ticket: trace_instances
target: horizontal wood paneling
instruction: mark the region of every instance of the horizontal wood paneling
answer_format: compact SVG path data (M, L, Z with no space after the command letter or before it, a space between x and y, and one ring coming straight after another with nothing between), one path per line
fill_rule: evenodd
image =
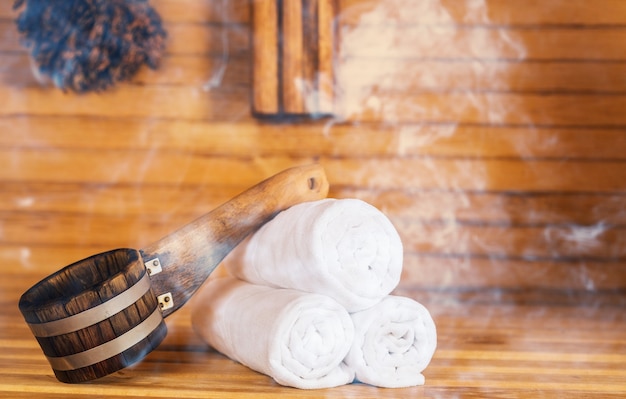
M142 68L130 83L137 85L163 85L202 86L219 74L222 67L224 70L219 83L225 86L239 86L243 85L247 87L250 83L250 68L247 57L239 57L232 55L223 58L219 55L193 56L168 54L162 59L158 69L154 70L147 68ZM22 52L2 54L3 64L0 68L0 81L15 87L34 86L40 85L33 75L30 68L29 54Z
M405 124L397 126L380 123L343 124L330 121L301 124L283 124L257 123L244 114L235 126L230 121L197 121L150 118L149 122L140 118L95 118L72 116L13 115L0 119L0 146L15 149L117 150L140 151L177 151L237 157L279 155L340 157L344 158L434 157L463 158L520 158L529 163L535 159L608 160L626 160L626 135L622 129L520 126L507 126L440 124Z
M394 59L363 57L347 57L341 64L348 71L349 75L342 84L345 90L357 90L369 84L375 87L377 92L408 93L427 90L454 91L487 91L557 93L576 94L580 93L604 95L623 94L626 90L626 63L621 61L600 63L556 61L515 61L478 59L462 60Z
M0 261L5 278L0 279L0 396L20 398L113 397L336 397L529 398L541 395L567 398L619 398L624 397L626 253L626 5L623 0L529 0L517 5L508 0L338 0L335 117L321 120L257 121L250 114L252 67L249 0L150 0L162 16L170 38L159 70L142 69L131 81L99 94L76 95L40 85L32 76L27 51L20 46L10 1L0 2ZM438 350L425 372L426 386L391 390L356 384L320 392L285 388L209 349L193 332L187 307L167 320L169 333L164 343L138 365L92 384L77 387L58 383L15 306L22 292L44 276L82 258L121 246L141 248L200 216L264 178L284 168L316 160L325 165L334 198L361 198L382 210L399 230L405 250L402 280L394 293L420 300L432 313L438 329Z
M626 124L626 116L622 111L626 105L626 95L622 94L609 96L559 93L549 94L533 93L450 91L438 91L426 90L407 94L381 93L366 96L348 91L340 100L339 111L347 120L368 122L386 120L392 123L416 123L420 122L478 124L510 124L570 127L618 127L623 128Z
M173 22L163 24L167 33L166 52L172 54L200 55L224 53L225 48L231 54L240 54L248 51L249 41L247 26L242 25L193 24ZM9 20L0 20L0 52L27 52L20 44L19 37L14 21Z
M626 276L616 272L626 264L622 261L610 262L580 259L564 261L543 259L528 260L485 256L450 256L410 253L404 257L405 266L400 287L396 293L401 296L408 289L449 291L454 287L478 290L491 290L493 296L497 295L499 289L523 289L531 291L540 288L559 290L581 290L592 293L599 290L619 290L626 282ZM488 275L490 277L487 282L483 277Z
M95 93L90 93L78 96L65 93L59 90L48 90L37 87L27 87L21 88L4 86L0 88L0 96L6 101L0 112L0 117L20 114L88 116L105 117L137 117L148 118L156 114L161 118L236 120L247 107L246 97L247 91L245 87L207 91L201 86L177 86L173 87L153 86L143 87L128 85L118 90L113 90L105 96ZM202 99L202 101L190 101L193 99Z
M535 161L531 163L513 159L431 159L409 158L377 159L327 159L319 157L247 157L242 159L173 152L154 153L149 152L140 157L121 151L96 151L90 150L72 151L70 157L67 150L21 150L18 156L12 155L6 150L0 150L0 180L36 182L42 181L84 183L168 184L249 185L264 178L264 171L277 172L294 164L303 164L318 161L323 164L334 186L365 187L372 189L428 189L492 191L591 192L614 193L625 193L626 183L623 178L624 162L618 161L594 162L582 162Z
M330 194L340 198L359 198L374 205L392 218L417 220L426 223L436 222L459 223L468 225L525 226L603 226L607 228L626 225L626 212L623 206L624 196L596 194L471 192L452 190L370 190L363 188L333 187ZM0 183L0 212L29 212L118 215L132 218L144 216L150 217L169 214L178 217L195 217L207 212L245 189L243 184L222 185L146 184L137 185L115 183L109 184L87 183L78 184L64 182L60 183L19 181Z
M384 120L390 123L411 123L514 124L529 126L535 125L561 127L603 127L620 128L626 125L626 116L622 111L626 105L626 95L603 96L558 94L550 95L520 93L442 92L423 91L406 95L382 93L374 97L346 94L340 100L339 111L347 120L355 122L373 122ZM0 95L7 100L0 112L0 116L12 116L16 114L111 117L149 117L156 115L161 118L180 118L192 120L214 119L219 121L236 120L247 115L248 96L246 88L233 86L207 92L200 87L127 86L110 92L106 97L96 94L86 94L82 96L71 96L59 91L30 87L20 88L7 86L0 88ZM193 98L203 99L203 103L195 102L191 105L185 102Z
M339 5L342 11L342 22L346 24L355 24L364 12L370 11L378 6L390 13L389 18L401 23L485 23L485 21L500 25L544 25L548 24L571 25L613 25L626 24L626 8L621 0L599 0L591 4L585 0L568 1L566 8L555 2L547 2L540 0L530 0L525 2L523 7L512 7L507 0L491 0L482 7L471 2L459 2L455 0L431 0L418 3L403 3L393 0L382 3L378 0L340 0ZM152 0L151 3L164 19L169 21L206 23L213 22L249 23L248 0L202 0L198 1L184 0ZM0 3L0 18L11 18L15 16L12 6L12 0ZM406 12L413 10L422 10L422 17L414 20L415 12ZM396 7L399 3L405 7Z
M551 260L546 258L532 260L506 257L471 255L464 254L460 256L411 252L406 252L404 259L404 265L401 284L396 293L400 295L409 289L427 290L482 289L492 289L494 296L499 289L526 289L583 290L591 295L597 290L620 290L626 283L626 276L618 270L624 267L625 261L607 261L588 259ZM86 244L58 245L49 244L39 245L30 244L26 245L6 243L0 246L0 260L13 267L3 269L6 276L21 276L28 271L28 277L22 277L23 284L15 289L15 298L29 286L62 267L97 253L114 249L105 243L94 246ZM136 231L136 235L129 238L128 246L135 248L151 242L159 232ZM219 267L214 273L218 275L227 275L226 271ZM138 228L139 224L129 217L129 224L134 228Z
M539 27L531 29L503 27L463 26L453 25L449 26L405 25L400 26L358 24L353 30L345 26L340 33L342 37L341 50L342 57L405 58L466 59L545 60L583 60L587 62L595 60L623 60L623 43L626 36L626 30L622 27L609 27L586 29L565 29L550 27ZM585 49L584 56L580 51L581 47Z
M28 58L19 45L8 16L2 22L4 50L8 50L0 90L8 102L1 112L0 179L13 196L2 202L4 212L32 210L53 218L67 210L72 220L90 212L138 217L141 231L150 215L162 215L158 222L164 233L173 223L211 208L195 201L204 197L212 207L262 178L292 164L319 160L327 167L334 196L356 196L372 202L405 228L408 249L428 256L479 257L550 258L598 257L621 241L624 157L626 145L622 104L626 87L621 59L612 60L620 51L620 41L602 40L622 35L617 2L605 1L605 12L589 11L582 22L571 22L567 13L579 16L586 5L577 1L564 13L541 13L532 24L529 18L549 6L531 1L522 12L512 14L505 2L491 1L488 9L468 9L469 3L435 2L408 5L399 14L392 11L394 3L342 2L339 80L343 93L337 105L340 120L290 124L259 123L250 118L249 9L237 3L155 1L171 34L168 52L159 71L142 70L132 83L98 95L73 96L37 86L27 69ZM553 228L562 235L569 231L606 233L604 244L595 249L574 249L570 257L565 242L551 252L545 236ZM451 231L461 240L451 247L429 243L429 236L444 236ZM224 77L214 89L206 91L203 85L221 71L224 67ZM592 40L600 42L580 60L580 49ZM418 13L425 19L403 20ZM492 246L491 251L479 247L482 241ZM379 15L370 14L374 6L380 6ZM412 230L425 231L424 239ZM129 227L127 238L135 237ZM608 251L603 258L614 259Z
M626 5L620 0L599 0L592 4L585 0L573 0L563 3L559 1L527 0L522 6L514 5L508 0L468 1L446 0L427 0L419 2L413 2L398 0L339 0L342 11L341 18L342 22L348 25L358 24L364 14L376 9L381 11L376 15L372 15L375 21L376 16L387 22L401 24L440 24L444 23L459 24L487 24L513 26L518 25L540 26L545 25L587 26L602 25L626 25Z
M250 11L248 5L248 0L202 0L198 1L190 0L151 0L151 4L160 14L164 20L170 21L190 23L220 23L243 24L249 23L249 19Z
M249 12L247 0L201 0L197 1L189 0L151 0L150 3L165 21L193 23L247 23L249 20ZM0 18L14 19L17 13L12 9L13 1L0 2Z
M404 243L404 251L428 254L452 255L457 257L468 256L481 256L501 258L573 260L580 259L626 262L626 226L616 227L600 224L588 226L580 225L520 226L477 224L467 224L456 222L425 222L391 218ZM26 245L30 243L37 245L49 244L60 245L106 245L112 248L144 246L153 242L192 221L195 217L166 214L130 218L126 216L89 214L2 212L0 218L4 224L5 241L13 244Z

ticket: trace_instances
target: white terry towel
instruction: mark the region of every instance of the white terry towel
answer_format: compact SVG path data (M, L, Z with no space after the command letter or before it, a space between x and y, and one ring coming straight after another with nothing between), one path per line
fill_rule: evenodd
M399 283L403 261L402 243L398 233L388 218L374 206L357 199L326 199L296 205L280 213L232 251L223 264L231 275L255 284L295 289L327 295L335 299L350 312L362 310L374 305L391 292Z
M348 312L329 297L287 289L278 289L250 284L231 277L223 277L208 281L198 292L192 306L192 324L195 331L204 341L223 354L257 371L273 377L278 384L304 389L331 388L349 383L354 380L354 374L342 361L349 350L354 337L354 328Z
M344 362L356 373L356 380L379 387L394 388L422 385L426 382L422 372L430 362L435 352L437 341L435 324L428 310L421 304L409 298L397 296L388 296L378 304L371 308L351 315L355 328L355 340Z

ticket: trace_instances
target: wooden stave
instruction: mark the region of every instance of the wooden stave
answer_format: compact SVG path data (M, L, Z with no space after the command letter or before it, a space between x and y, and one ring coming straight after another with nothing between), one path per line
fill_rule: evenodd
M83 368L66 371L53 369L56 378L61 382L74 384L86 382L107 376L134 364L141 360L161 343L167 334L167 327L163 319L158 327L147 336L140 342L127 350L113 357Z

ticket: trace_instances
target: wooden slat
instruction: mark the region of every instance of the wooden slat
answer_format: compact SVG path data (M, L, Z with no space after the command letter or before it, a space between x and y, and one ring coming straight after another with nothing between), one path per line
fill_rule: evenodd
M620 0L599 0L592 3L585 0L573 0L566 3L555 1L533 0L525 1L523 7L513 5L507 0L490 0L478 2L460 2L456 0L429 0L418 2L407 2L400 0L339 0L342 11L342 22L349 25L358 24L364 14L371 13L373 17L378 17L388 23L409 24L440 24L444 23L510 25L603 25L626 25L626 5Z
M391 218L402 239L405 251L420 254L433 254L459 257L468 256L490 257L494 259L507 258L534 260L560 260L569 261L580 259L591 261L626 262L626 226L615 227L601 223L590 225L540 225L528 226L477 224L466 224L458 222L425 222ZM115 215L34 213L27 212L2 212L0 218L4 225L5 242L22 245L29 243L40 245L46 244L63 245L106 245L112 248L121 247L135 248L147 245L191 222L201 215L190 216L167 213L160 215L137 216Z
M565 29L546 27L535 29L509 29L503 28L485 29L480 26L467 28L418 26L403 26L401 32L398 28L388 27L385 35L376 30L383 28L360 25L358 35L369 35L376 40L365 46L354 42L346 43L346 32L343 33L342 50L344 55L364 55L406 57L440 57L465 58L469 57L488 58L518 58L522 55L532 59L580 59L580 53L577 49L581 47L586 48L585 59L622 59L623 47L621 37L625 35L626 30L612 25L601 29ZM221 33L226 32L234 53L247 48L247 30L244 25L230 26L222 26L188 23L187 19L177 19L175 15L171 20L164 16L170 39L167 50L177 53L204 53L209 48L220 48L222 41ZM0 20L0 30L3 40L0 44L0 51L19 51L20 49L14 24L10 19ZM383 47L376 44L389 39L390 34L393 38L392 46ZM435 45L438 43L446 43L449 45ZM483 46L470 45L479 43Z
M336 0L318 0L317 36L319 45L317 54L318 58L318 64L316 80L317 84L318 108L318 113L331 115L334 111L335 93L335 59L337 51L338 40L337 33L337 22L339 10Z
M299 0L284 2L265 1L261 0L252 3L253 57L252 61L254 74L252 92L254 113L259 116L276 118L281 115L326 115L332 113L334 97L335 21L336 9L332 0Z
M551 95L502 93L444 92L419 92L406 95L384 94L377 96L363 96L360 91L344 93L339 103L339 113L349 120L367 122L388 121L395 123L418 123L422 122L480 124L512 124L549 126L618 127L626 125L626 117L622 111L626 103L626 95L606 96L558 94ZM157 87L151 86L139 88L129 87L107 93L78 96L38 87L21 88L3 86L0 90L0 96L9 100L0 111L0 115L25 114L31 115L104 116L118 115L122 117L146 117L156 115L166 118L234 120L249 114L247 89L243 86L229 87L218 93L214 91L206 93L201 87ZM190 106L183 103L188 98L205 99Z
M401 232L406 251L404 282L424 286L527 286L617 288L626 283L619 273L622 263L615 257L622 257L624 216L621 199L614 197L547 196L506 198L495 194L468 195L449 193L425 193L411 197L389 194L381 198L360 194L347 197L360 197L379 207L390 216ZM193 220L237 193L236 189L214 191L205 187L113 187L100 187L91 192L69 185L44 185L45 189L38 193L33 185L3 185L3 192L8 193L2 205L2 222L10 240L23 240L14 243L13 259L22 259L22 267L60 266L88 255L120 246L135 246L151 242ZM404 222L410 217L423 217L423 222ZM76 255L68 256L68 246L80 252ZM580 209L594 209L592 213L580 215ZM53 236L58 249L49 248ZM53 263L55 251L61 260Z
M110 249L119 248L141 248L154 242L196 219L192 217L178 217L174 215L153 216L149 218L143 217L130 217L112 215L66 214L35 214L26 215L18 212L0 214L0 218L6 226L5 231L11 236L3 242L22 246L27 243L38 245L51 244L59 246L83 246L94 247L99 245Z
M259 167L263 161L256 163L229 158L206 157L200 154L191 157L187 154L174 152L167 154L146 153L147 157L138 158L132 153L115 151L106 153L101 151L72 152L58 151L25 151L19 154L18 166L12 162L18 158L7 153L0 155L0 168L6 168L0 179L7 181L41 181L36 176L44 176L47 182L81 182L119 183L168 184L203 184L234 185L240 188L241 184L250 186L267 177ZM273 170L276 166L293 165L293 159L268 159L267 166Z
M352 122L390 121L388 123L413 123L422 122L480 124L510 124L550 126L613 127L622 127L626 125L626 115L622 111L626 105L626 94L608 96L557 93L550 95L502 92L471 92L466 91L440 92L426 91L407 94L383 93L376 95L363 95L363 90L356 90L345 94L339 99L338 114Z
M278 1L252 0L252 29L253 35L252 40L253 52L252 65L253 81L252 108L255 113L262 114L275 114L279 112L281 105L279 99L279 36Z
M160 219L176 213L180 217L192 218L208 212L243 191L244 187L221 186L216 187L191 185L111 185L35 183L36 184L20 183L0 183L0 190L3 194L0 198L0 211L11 212L17 211L38 212L61 214L87 214L94 213L128 218L145 217Z
M91 116L112 117L128 116L133 117L147 117L156 116L160 118L211 119L233 120L247 113L247 89L239 87L223 88L206 92L202 86L176 86L172 87L162 86L154 86L142 87L130 85L120 86L116 89L103 93L91 93L80 95L38 87L26 87L22 88L6 86L0 87L0 97L5 100L4 105L0 111L0 118L15 114ZM193 99L202 99L202 101L190 101Z
M482 92L487 91L576 94L585 93L602 95L623 94L626 90L626 63L519 63L474 61L453 63L438 61L349 59L342 64L351 73L351 80L343 83L344 91L356 91L371 85L376 87L378 92L385 92L389 95L408 94L418 91L443 91L460 90ZM158 70L142 68L132 82L149 85L156 84L198 84L207 81L223 64L226 68L223 84L251 86L249 58L233 56L224 58L218 54L211 56L201 57L181 55L169 55L164 57ZM3 63L0 67L0 79L16 86L33 85L37 83L31 72L29 59L26 52L3 54Z
M250 65L246 56L240 57L233 55L224 57L218 54L214 56L203 57L187 56L165 56L158 69L142 68L132 80L133 83L147 85L184 85L203 86L218 78L212 89L222 86L227 87L250 87Z
M363 96L360 91L356 93L346 93L339 99L338 112L343 118L355 122L369 122L388 121L392 123L448 123L481 124L513 124L564 127L573 126L590 127L621 127L626 125L626 115L622 111L626 105L626 95L604 96L558 94L553 95L498 93L448 92L418 92L407 95L383 94L376 96ZM247 89L243 87L230 87L206 93L201 87L128 87L108 92L103 95L94 93L80 96L35 87L19 88L2 86L0 90L0 96L8 101L0 111L0 117L15 114L39 115L145 117L156 115L162 118L233 120L249 114ZM203 102L185 102L190 98L204 98Z
M334 193L340 198L359 198L377 207L385 214L398 220L407 219L417 220L427 223L431 222L458 223L462 225L480 224L506 226L545 226L556 225L587 228L600 227L604 223L608 229L612 226L626 226L626 213L623 208L625 195L604 195L591 193L585 194L533 193L472 192L454 191L422 191L408 192L404 190L381 191L360 189L338 188ZM581 213L581 209L588 210Z
M190 23L198 23L202 24L209 23L246 24L249 22L249 14L248 0L152 0L150 2L159 13L164 20L175 22Z
M447 26L384 26L363 24L351 29L345 26L341 32L340 51L341 57L405 58L466 60L471 59L506 60L582 60L588 61L624 60L624 43L626 36L626 29L619 27L608 27L601 29L565 29L548 27L535 29L493 28L470 26L465 27ZM580 52L585 49L584 57Z
M166 55L161 61L158 69L154 70L147 67L141 68L131 81L132 84L149 85L180 85L201 87L209 81L214 75L218 74L221 68L225 68L223 76L219 83L224 86L250 86L250 67L247 57L230 56L225 59L218 55L210 56ZM29 56L25 53L15 53L3 54L0 69L0 81L9 82L11 86L17 87L36 86L40 84L31 73Z
M491 157L556 159L619 160L626 159L626 137L621 129L581 128L551 128L530 126L510 127L504 126L438 125L404 124L399 127L378 123L353 125L349 124L329 124L325 122L298 124L265 124L248 119L237 122L236 129L231 122L170 120L164 119L118 118L95 118L68 116L21 115L0 118L0 146L10 148L55 149L84 149L201 152L208 155L259 156L286 154L293 156L306 156L387 158L395 156L460 157L470 158Z
M486 191L599 192L609 193L624 192L626 188L623 177L624 163L617 161L595 162L576 162L542 161L528 162L512 159L475 160L471 159L399 159L351 160L321 159L330 180L335 186L366 187L373 189L444 189ZM157 155L148 151L142 156L122 151L59 151L25 150L19 152L0 150L0 180L32 182L40 181L43 175L48 182L146 183L183 184L247 184L251 185L265 177L263 170L276 172L294 165L310 163L315 160L308 158L265 157L252 160L208 157L198 154L164 153ZM410 176L404 171L411 171Z
M283 96L283 105L285 112L292 114L302 114L304 110L304 92L303 87L305 75L304 70L306 59L304 55L304 30L302 22L303 6L303 1L299 0L278 2L282 5L281 16L282 14L282 57L280 58L281 68L281 93Z
M460 159L461 160L437 159L403 159L383 160L365 160L353 163L331 160L322 162L327 166L330 180L341 186L389 189L402 187L407 190L416 189L444 189L488 191L532 191L565 192L599 192L612 193L624 191L623 171L625 166L622 162L582 163L578 164L574 162L568 163L545 161L527 162L519 160L486 159L482 160Z
M474 60L453 62L442 60L398 59L370 58L346 58L341 65L350 76L341 83L344 90L356 89L370 86L375 87L377 91L387 91L395 93L407 93L423 90L453 90L486 91L539 92L543 93L562 92L575 94L581 92L607 94L626 92L626 62L580 63L554 61L548 62L533 62L527 61L517 62Z
M512 8L508 0L490 0L484 3L473 4L453 0L427 1L413 4L394 0L340 0L339 5L342 11L342 22L348 24L356 24L362 15L375 9L384 10L388 21L396 21L400 23L448 23L458 21L470 24L492 23L496 25L507 24L512 25L571 24L594 25L602 24L607 25L626 24L625 7L621 0L599 0L591 4L585 0L568 1L567 6L563 7L557 2L547 2L540 0L525 1L524 7ZM152 0L151 3L164 19L179 22L213 22L246 23L249 19L248 0L203 0L199 1L183 0ZM12 1L0 2L0 18L12 18L16 15L12 10Z
M249 19L249 14L247 6L248 0L196 0L150 0L150 4L156 9L164 20L177 22L196 23L246 23ZM16 14L12 9L13 1L4 1L0 3L0 18L15 18Z
M509 257L532 260L569 260L581 258L587 260L615 261L626 262L626 231L623 227L615 228L601 224L589 226L544 226L522 227L479 225L464 225L457 223L442 223L430 224L414 223L404 220L393 220L402 238L406 251L429 254L446 254L454 256L474 255L490 257L496 259Z
M31 244L25 245L13 245L4 243L0 245L0 259L8 265L6 269L7 274L18 274L29 273L28 277L23 279L23 285L15 288L15 296L21 295L26 289L35 284L46 276L55 272L65 266L88 257L95 254L113 249L105 245L100 245L93 247L85 245L68 247L64 246L47 245L37 246Z
M400 190L382 191L337 187L330 193L337 198L358 198L375 206L388 216L398 220L409 219L426 223L459 223L463 225L477 224L503 226L545 226L556 225L584 228L626 226L626 213L623 209L624 195L578 194L535 194L525 193L513 194L489 192L435 191L410 191ZM246 189L243 185L222 186L167 184L149 185L140 183L136 185L112 184L108 185L59 183L29 183L21 181L13 183L0 182L0 212L24 212L61 214L94 214L133 218L155 218L161 220L174 216L190 219L207 212Z
M222 55L225 51L232 55L240 55L249 52L249 29L244 25L227 25L172 23L166 23L165 28L168 34L166 52L170 54L202 55L211 54Z
M249 28L245 25L197 24L169 22L165 21L164 27L167 32L166 53L171 54L201 55L214 54L222 54L226 49L229 54L238 55L249 52ZM12 20L0 20L0 53L7 52L27 52L19 43L19 35Z
M586 291L620 289L626 285L626 278L623 273L616 273L624 264L620 262L608 262L584 260L556 261L541 260L537 261L506 258L491 258L468 255L452 256L441 256L424 254L406 253L404 257L403 273L397 294L403 294L406 289L413 288L438 290L462 287L468 289L533 289L588 290ZM8 244L0 244L0 259L6 266L3 270L6 275L17 275L26 273L30 275L23 287L15 287L15 295L21 294L24 289L64 266L97 253L111 250L111 246L104 244L66 246L62 245ZM150 239L147 232L137 232L130 244L141 244ZM222 276L228 273L219 266L214 273Z
M400 296L407 287L438 290L460 287L467 289L492 289L496 292L505 289L525 289L586 290L591 293L597 290L621 289L626 283L626 276L616 271L624 266L624 262L608 262L584 260L564 261L541 260L537 261L506 258L492 258L467 255L451 256L443 256L409 253L404 256L403 272L400 285L396 292Z

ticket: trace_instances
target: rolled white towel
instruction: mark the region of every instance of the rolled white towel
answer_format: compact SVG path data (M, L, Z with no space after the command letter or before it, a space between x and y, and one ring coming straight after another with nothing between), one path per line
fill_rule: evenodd
M371 307L392 291L399 283L403 261L403 247L398 233L388 218L374 206L357 199L325 199L296 205L280 213L241 244L226 259L224 264L229 273L241 279L255 284L295 289L328 295L336 300L351 313Z
M250 284L230 277L209 280L199 291L192 304L192 324L194 329L203 340L223 354L257 371L271 376L278 384L304 389L328 388L346 384L354 381L354 374L342 361L350 348L354 335L352 320L346 310L329 297L287 289L278 289Z
M355 340L344 362L355 371L357 380L374 386L394 388L422 385L426 382L422 372L430 362L434 354L437 342L436 327L430 314L424 306L409 298L397 296L388 296L378 304L371 308L351 315L355 328Z

